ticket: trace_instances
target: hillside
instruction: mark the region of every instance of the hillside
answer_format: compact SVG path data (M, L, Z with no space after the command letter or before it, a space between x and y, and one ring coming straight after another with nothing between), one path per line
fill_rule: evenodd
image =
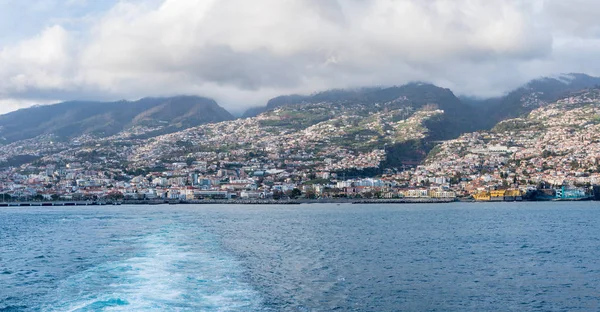
M315 93L311 95L289 95L279 96L269 100L266 106L249 108L244 114L243 118L255 117L261 113L284 106L293 105L304 105L324 102L353 104L358 103L366 105L387 102L406 96L418 103L426 102L429 97L443 109L451 114L453 109L460 108L460 113L448 115L457 120L450 124L445 124L448 133L440 138L446 139L458 135L467 129L462 125L470 124L471 129L489 129L502 120L523 116L535 109L554 102L572 92L600 85L600 78L577 73L559 75L555 77L545 77L533 80L503 96L486 99L478 99L466 97L457 98L452 94L444 98L441 92L434 91L439 87L424 83L413 83L402 86L349 89L336 89Z
M491 130L464 134L457 139L448 141L435 148L428 156L427 168L432 175L451 177L459 174L464 180L476 185L492 184L505 185L510 182L516 182L533 184L545 181L556 185L569 184L587 184L600 182L600 89L593 88L574 93L555 102L533 110L525 117L506 120L499 123Z
M546 77L533 80L521 87L512 91L505 96L482 100L464 99L462 100L479 110L480 118L484 124L484 128L490 128L500 121L507 119L524 116L533 110L556 101L572 92L600 85L600 78L587 75L573 73L575 74L566 74L555 77Z
M446 139L454 137L466 131L471 131L483 127L478 119L475 109L459 100L449 89L441 88L431 84L423 83L412 83L407 85L384 88L366 88L342 90L337 89L316 93L310 96L292 95L282 96L271 99L266 106L262 108L262 112L268 112L278 108L283 108L287 106L294 106L298 108L322 103L326 103L350 109L360 107L360 111L367 112L403 108L409 106L416 108L432 105L444 111L445 115L439 126L444 126L435 128L439 125L430 124L436 131L432 134L438 139ZM256 107L248 110L244 116L256 116L261 113L261 109Z
M188 195L188 190L230 192L242 197L242 191L267 194L318 193L337 194L358 192L374 197L373 187L394 190L432 187L466 196L488 190L501 189L548 198L558 194L548 188L553 185L569 194L591 193L590 185L600 185L600 88L588 88L551 102L527 100L519 104L530 111L520 117L504 120L488 128L481 127L482 109L476 109L455 97L451 91L428 84L417 83L399 87L352 90L334 90L310 96L281 97L269 103L272 108L253 117L215 122L205 112L223 110L210 100L184 97L98 104L82 103L66 103L48 107L32 108L29 112L50 109L49 117L27 120L22 111L11 114L33 124L26 131L41 133L34 137L5 144L0 150L0 172L11 197L23 197L49 193L88 199L97 196L143 198L169 198ZM55 130L41 131L34 126L52 120ZM1 115L0 120L14 127L18 123ZM76 128L67 131L60 124ZM81 111L87 105L93 109ZM19 134L14 128L13 138ZM73 120L84 121L77 125Z
M422 163L427 156L435 160L441 148L447 148L447 143L429 153L441 141L455 142L455 138L483 132L494 139L498 130L510 123L519 124L519 119L510 119L503 123L492 123L491 110L514 115L514 110L501 111L494 105L520 105L525 120L530 112L542 112L555 106L543 99L556 97L567 88L593 83L597 78L573 75L562 80L553 78L539 79L512 93L499 102L478 103L461 101L450 90L423 83L416 83L386 88L367 88L347 90L331 90L306 96L299 95L283 96L272 99L267 105L268 109L254 117L236 119L210 99L195 97L148 98L133 102L70 102L27 109L0 116L0 133L5 139L0 161L6 166L23 164L38 160L43 163L61 163L84 159L92 163L109 161L120 167L129 166L137 169L160 167L167 163L182 162L209 157L240 163L255 163L261 167L278 168L301 167L310 170L335 171L394 168ZM462 155L460 150L448 149L447 157ZM519 98L518 103L509 101L511 97Z
M1 143L6 144L17 141L33 138L42 135L54 135L59 139L65 139L87 134L102 137L113 135L125 130L135 129L136 133L143 134L159 134L177 131L209 122L216 122L233 119L233 116L211 99L192 96L180 96L168 98L145 98L137 101L99 102L92 102L74 101L23 109L0 116L0 133Z
M305 105L323 103L334 103L338 105L351 105L358 104L367 106L385 103L401 103L403 98L409 99L417 105L424 105L433 102L444 107L457 108L461 106L468 108L459 101L450 90L441 88L431 84L425 83L412 83L401 86L385 87L370 87L351 89L333 89L315 93L311 95L282 95L269 100L265 106L261 107L253 107L247 110L244 114L245 117L254 117L264 112L285 106L294 105Z
M230 153L238 156L229 158L238 161L254 156L260 161L277 161L281 162L303 160L319 170L343 170L373 168L384 166L398 166L405 162L420 162L426 155L435 140L454 138L463 132L476 130L469 107L458 100L451 91L428 84L411 84L406 86L381 89L374 92L336 91L336 97L322 96L323 101L314 103L306 101L294 104L280 105L255 117L205 125L155 138L134 152L131 161L142 167L151 165L157 159L175 161L205 153Z

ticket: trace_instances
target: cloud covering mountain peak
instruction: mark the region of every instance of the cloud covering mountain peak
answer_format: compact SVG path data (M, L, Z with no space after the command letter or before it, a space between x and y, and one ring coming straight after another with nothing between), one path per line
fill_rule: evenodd
M133 1L120 1L81 20L57 20L50 18L38 34L3 44L0 48L0 98L20 100L108 99L181 94L198 94L213 97L232 111L263 103L269 98L280 94L303 93L331 88L400 84L412 81L429 81L464 94L480 96L498 95L534 77L562 72L586 71L595 75L600 69L589 63L600 48L594 30L581 33L581 29L599 29L595 18L577 18L586 12L554 0L539 1L405 0L342 1L294 0L191 0ZM596 5L593 0L576 0L573 6ZM572 13L559 19L558 12Z

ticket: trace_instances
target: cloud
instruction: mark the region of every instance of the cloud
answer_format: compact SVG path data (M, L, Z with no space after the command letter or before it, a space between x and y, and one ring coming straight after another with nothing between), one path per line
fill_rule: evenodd
M586 66L600 49L597 39L600 24L590 9L577 9L596 4L593 0L575 0L578 5L556 0L493 0L485 1L463 0L330 0L206 0L184 1L175 0L133 1L122 0L103 13L85 22L88 27L81 29L66 28L61 24L45 28L39 35L0 50L0 78L9 82L0 87L0 96L7 98L135 98L160 95L197 94L214 97L227 108L234 110L265 103L269 97L280 94L369 85L394 85L416 80L428 81L450 88L461 94L484 96L497 95L540 75L586 70L593 74L600 72L600 65ZM70 1L71 6L85 6L88 1Z
M41 105L55 103L59 101L55 99L54 100L48 99L28 99L26 100L22 99L6 98L4 99L0 99L0 114L4 114L13 111L27 107L30 107L36 105Z
M66 82L69 78L70 69L72 65L70 58L71 57L69 35L61 26L53 26L42 31L42 33L35 37L21 42L17 45L0 50L0 78L3 82L0 86L0 93L7 94L13 93L17 94L28 90L32 88L37 89L61 89L69 86Z
M554 0L545 0L542 7L547 26L553 30L556 36L567 37L590 38L596 38L600 37L600 21L597 14L600 10L600 2L596 1L582 0L572 0L568 1Z

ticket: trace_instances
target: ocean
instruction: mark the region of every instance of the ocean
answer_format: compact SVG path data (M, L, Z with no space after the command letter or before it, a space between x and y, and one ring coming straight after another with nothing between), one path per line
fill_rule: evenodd
M320 204L280 206L197 205L50 207L0 207L0 311L598 311L600 307L600 202L522 202L515 203L392 204L384 205Z

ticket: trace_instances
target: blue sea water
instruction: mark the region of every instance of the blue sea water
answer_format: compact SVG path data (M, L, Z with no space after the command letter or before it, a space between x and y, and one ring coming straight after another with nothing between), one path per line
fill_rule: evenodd
M222 205L182 206L38 207L0 208L0 311L559 311L600 311L600 202L548 203L516 203L409 205L349 205L249 206Z

